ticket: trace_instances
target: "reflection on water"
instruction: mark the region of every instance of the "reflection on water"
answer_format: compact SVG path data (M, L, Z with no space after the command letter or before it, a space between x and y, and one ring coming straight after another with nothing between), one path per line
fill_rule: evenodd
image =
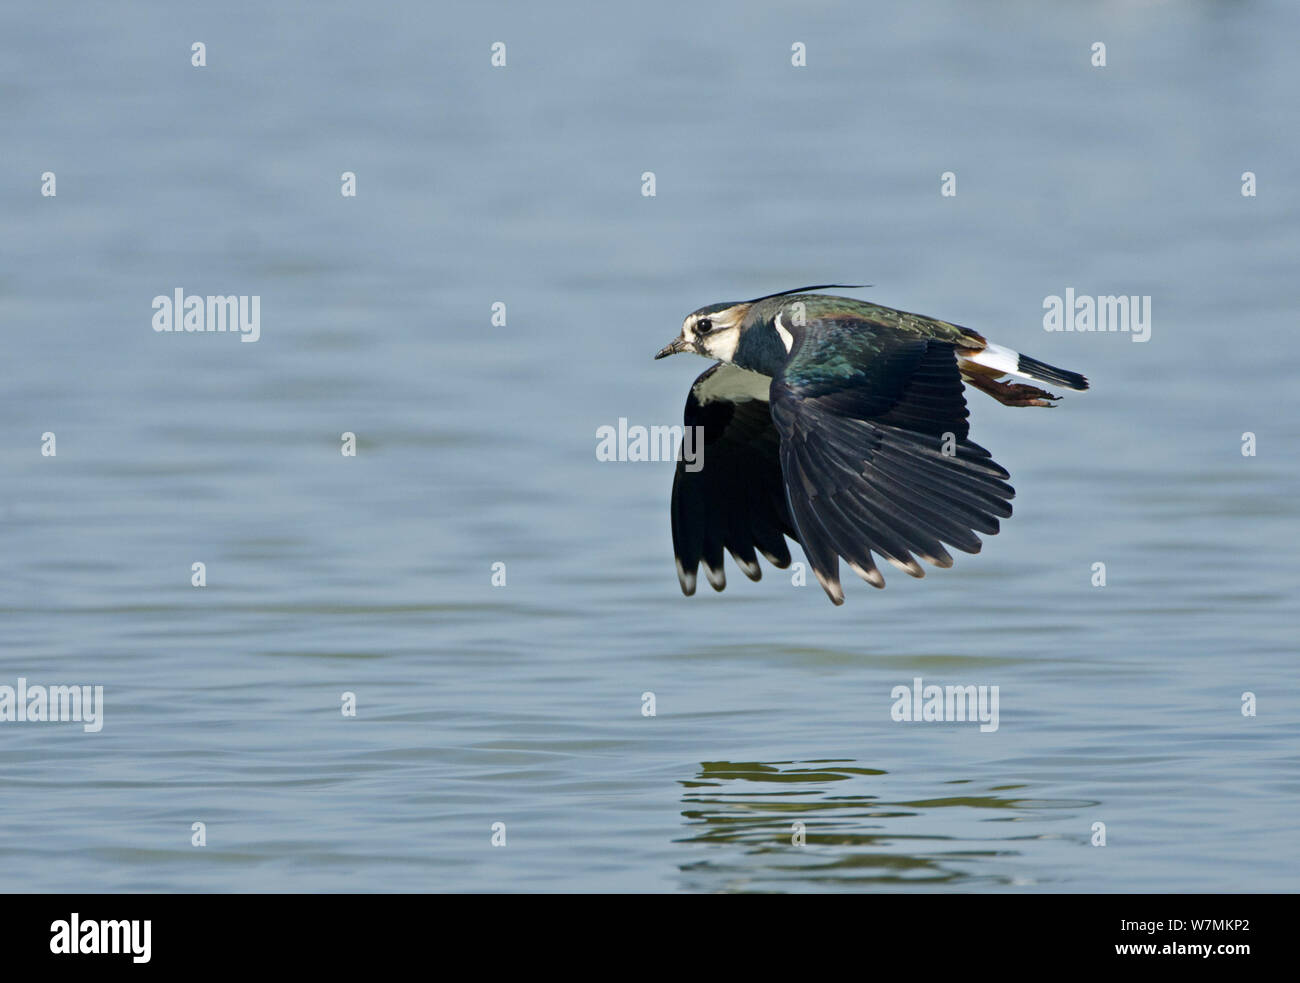
M995 821L1013 822L1038 810L1074 810L1098 805L1094 802L1036 799L1016 795L1023 785L998 786L980 794L971 792L920 799L894 800L886 795L887 772L845 759L817 759L805 761L759 762L703 762L696 777L684 781L683 813L690 835L677 842L708 849L708 856L680 864L687 889L721 891L776 891L809 887L854 889L872 885L903 887L969 882L969 887L1017 884L1015 876L979 868L982 860L1000 857L999 872L1024 853L1024 842L1041 838L1009 835L982 825L969 836L923 832L929 821L940 816L949 830ZM960 779L946 785L959 786L971 784Z

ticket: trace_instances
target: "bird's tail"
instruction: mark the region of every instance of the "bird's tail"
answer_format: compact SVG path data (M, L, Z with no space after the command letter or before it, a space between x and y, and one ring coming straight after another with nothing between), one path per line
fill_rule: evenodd
M1025 355L1017 353L1017 374L1031 380L1057 385L1073 391L1086 391L1089 387L1089 383L1085 376L1076 372L1056 367Z
M960 353L964 371L987 377L996 378L1007 375L1053 385L1075 391L1086 391L1089 387L1089 381L1081 374L1054 366L1014 351L1004 346L989 343L980 351L968 351Z

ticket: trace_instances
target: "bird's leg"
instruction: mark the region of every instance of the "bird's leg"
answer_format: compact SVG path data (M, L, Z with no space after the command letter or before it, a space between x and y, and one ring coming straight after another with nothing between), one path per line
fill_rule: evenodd
M1050 407L1061 398L1044 390L1030 385L1018 383L1001 382L983 374L963 373L964 381L990 395L1004 405L1013 406L1031 406Z

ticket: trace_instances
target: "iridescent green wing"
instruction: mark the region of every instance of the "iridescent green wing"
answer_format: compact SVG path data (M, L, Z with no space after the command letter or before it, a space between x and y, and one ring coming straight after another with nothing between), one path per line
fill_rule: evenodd
M924 574L915 556L941 568L953 564L944 543L973 554L982 547L976 532L996 534L1000 518L1010 516L1013 489L1002 480L1009 476L984 449L968 440L968 414L952 338L926 318L923 324L887 314L865 316L821 303L802 325L789 324L793 342L786 366L770 387L771 415L781 440L780 455L790 513L811 566L834 603L843 603L837 560L842 556L859 575L877 587L885 583L871 556L875 552L915 577Z

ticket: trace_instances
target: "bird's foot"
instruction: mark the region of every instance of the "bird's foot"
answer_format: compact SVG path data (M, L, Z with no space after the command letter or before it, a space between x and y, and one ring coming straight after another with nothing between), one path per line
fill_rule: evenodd
M1013 406L1028 406L1051 407L1061 398L1039 388L1027 384L1000 382L982 377L972 377L965 381L992 396L1004 405Z

